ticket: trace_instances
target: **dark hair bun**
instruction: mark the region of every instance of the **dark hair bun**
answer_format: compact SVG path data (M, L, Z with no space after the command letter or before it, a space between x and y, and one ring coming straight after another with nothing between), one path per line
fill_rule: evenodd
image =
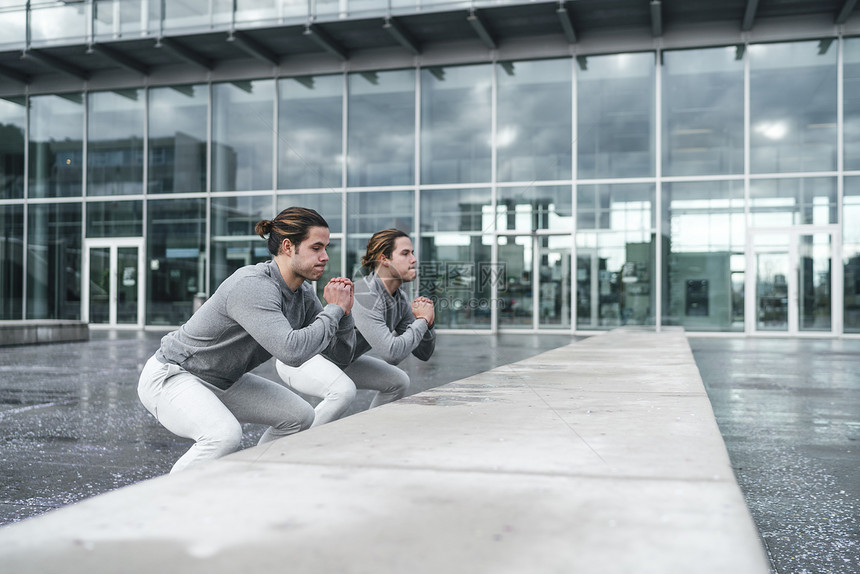
M255 231L259 236L264 238L271 233L274 223L270 220L262 220L257 223L255 227Z

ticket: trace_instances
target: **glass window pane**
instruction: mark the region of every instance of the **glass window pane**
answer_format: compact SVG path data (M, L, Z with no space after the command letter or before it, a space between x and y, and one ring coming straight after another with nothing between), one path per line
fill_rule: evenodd
M418 285L418 294L432 299L435 304L435 324L438 328L451 329L489 329L491 325L492 283L499 275L489 272L492 268L491 262L492 238L488 236L454 233L435 233L422 236L419 262ZM501 278L501 289L506 285Z
M354 187L390 185L408 185L414 183L415 143L415 70L410 70L361 73L348 75L348 185Z
M89 95L87 167L87 195L114 195L141 194L143 190L143 152L145 107L142 88L110 92L96 92Z
M230 24L233 0L185 0L181 2L167 1L162 3L164 10L164 29L173 31L209 28L216 24Z
M655 167L655 53L635 53L603 56L577 56L578 71L577 80L577 131L578 177L582 179L654 176Z
M154 88L149 91L149 101L150 107L149 122L148 193L193 192L206 191L206 164L207 122L209 91L207 85L192 86L174 86L166 88Z
M490 189L467 189L461 190L434 189L421 191L421 226L422 232L456 231L492 231L492 223L491 193Z
M275 130L273 126L274 100L274 80L259 80L217 84L213 88L212 191L270 190L273 186L273 142Z
M27 319L62 319L79 320L81 312L81 260L82 212L80 203L32 204L28 207Z
M430 184L489 182L491 178L491 151L490 147L492 114L492 68L487 65L423 68L421 77L422 95L421 113L422 183Z
M846 177L844 184L843 215L843 238L842 255L844 290L844 329L846 333L860 333L860 177Z
M750 67L750 166L752 173L820 171L836 170L837 74L837 43L830 40L777 44L751 45L749 49Z
M23 272L24 218L22 205L0 205L0 320L22 320L23 284Z
M14 199L23 197L24 180L24 163L26 112L24 97L19 98L6 98L0 99L0 199Z
M82 195L84 114L82 94L76 93L53 96L38 96L30 98L29 167L29 188L28 193L30 197L65 197Z
M546 187L530 186L525 188L499 188L497 192L497 228L500 232L504 230L527 231L547 230L560 231L573 231L572 206L572 192L570 186L552 186Z
M669 176L724 174L738 174L744 172L744 63L736 47L713 48L715 49L668 51L663 53L662 83L663 113L663 174Z
M742 331L744 326L744 305L745 237L743 181L719 182L668 183L663 185L663 207L667 210L668 244L669 256L664 258L664 272L667 278L664 297L663 325L680 325L691 331Z
M51 43L57 44L65 41L78 39L83 40L87 32L87 11L85 2L67 2L47 5L33 4L30 15L30 34L32 43L43 45Z
M757 227L776 227L805 224L825 225L837 222L837 183L835 178L819 178L751 180L750 185L750 203L751 225Z
M4 34L0 38L0 47L9 48L22 47L26 45L26 11L21 2L21 9L13 11L0 11L0 29L4 30Z
M263 219L274 219L271 194L265 196L213 197L211 201L211 232L212 238L210 248L211 256L210 275L211 279L210 288L212 292L228 277L240 267L271 259L272 257L267 248L267 242L254 233L255 224Z
M572 243L570 235L561 235L557 236L541 236L537 238L539 252L538 253L539 287L538 293L539 327L548 328L569 329L571 325L571 251Z
M843 41L844 49L843 94L844 170L860 170L860 38L848 38Z
M500 63L497 67L498 89L496 142L499 181L567 180L571 178L572 148L572 69L570 59Z
M414 191L380 191L378 192L355 192L347 193L347 221L349 238L346 269L348 276L353 277L361 270L360 261L365 252L367 242L375 231L390 228L396 228L411 234L413 230Z
M652 243L654 219L654 186L650 184L580 186L578 190L578 219L590 223L590 227L580 227L591 231L580 231L576 234L577 252L577 327L589 329L609 328L624 325L654 325L655 296L654 247Z
M534 268L533 235L524 236L498 237L498 259L500 263L504 262L504 274L506 281L498 290L498 323L500 327L532 328L533 324L534 284L533 272Z
M147 254L148 260L147 277L147 325L180 325L192 315L194 295L205 290L205 270L206 202L204 198L149 201L147 208Z
M280 91L278 146L279 161L278 187L282 189L323 188L341 188L343 163L343 103L344 81L342 76L311 76L280 80Z
M276 213L292 206L306 207L316 211L327 221L331 233L343 233L343 224L342 209L345 201L343 192L330 192L322 193L279 194L277 200Z
M95 238L100 237L140 237L143 233L143 206L142 201L113 201L109 202L87 202L87 237Z

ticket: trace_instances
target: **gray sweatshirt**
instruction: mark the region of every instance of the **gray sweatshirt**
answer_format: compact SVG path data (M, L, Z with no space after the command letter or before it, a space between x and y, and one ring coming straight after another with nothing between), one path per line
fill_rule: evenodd
M382 281L374 272L355 281L355 299L352 311L357 331L353 361L372 348L382 359L391 364L397 364L404 360L410 353L419 359L425 361L431 357L435 348L435 333L424 320L416 320L412 312L411 301L401 287L392 295L388 293ZM341 366L345 365L326 353L326 355Z
M284 282L277 263L273 260L238 269L220 285L210 299L180 328L164 336L155 357L162 362L176 364L218 388L227 389L238 379L273 356L290 366L298 366L323 351L337 361L349 362L355 346L354 323L351 315L345 315L341 306L330 304L323 308L311 285L305 282L294 292Z

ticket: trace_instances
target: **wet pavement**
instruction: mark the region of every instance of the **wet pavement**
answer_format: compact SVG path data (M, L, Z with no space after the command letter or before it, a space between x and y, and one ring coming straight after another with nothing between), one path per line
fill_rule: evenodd
M860 340L802 339L726 339L690 337L689 342L707 390L737 477L776 573L783 574L860 574Z
M777 574L860 574L860 340L704 338L689 339L743 492ZM162 429L139 403L135 392L139 369L155 349L163 333L94 331L90 342L0 348L0 525L16 522L106 491L166 473L191 443ZM404 366L413 379L411 394L525 358L570 342L573 338L563 335L457 335L440 336L435 357L426 364L411 358ZM247 424L243 447L254 445L263 428ZM360 391L352 411L366 409L372 395ZM274 367L269 363L258 368L259 373L275 379Z

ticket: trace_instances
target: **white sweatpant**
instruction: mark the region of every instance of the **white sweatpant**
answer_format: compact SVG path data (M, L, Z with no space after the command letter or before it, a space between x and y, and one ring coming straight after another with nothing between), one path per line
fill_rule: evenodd
M358 388L378 391L371 404L371 408L397 400L403 397L408 389L410 381L406 372L377 358L364 355L360 357L343 370L321 355L316 355L298 367L292 367L276 360L277 372L287 386L299 392L323 399L315 408L315 418L312 426L317 426L340 418L348 409Z
M143 405L166 428L178 436L194 439L195 443L172 467L172 473L204 461L218 458L239 449L242 433L242 422L270 425L258 442L258 445L310 428L315 414L306 401L277 382L249 373L244 375L226 391L214 387L177 365L161 363L153 356L146 363L139 379L138 394Z

